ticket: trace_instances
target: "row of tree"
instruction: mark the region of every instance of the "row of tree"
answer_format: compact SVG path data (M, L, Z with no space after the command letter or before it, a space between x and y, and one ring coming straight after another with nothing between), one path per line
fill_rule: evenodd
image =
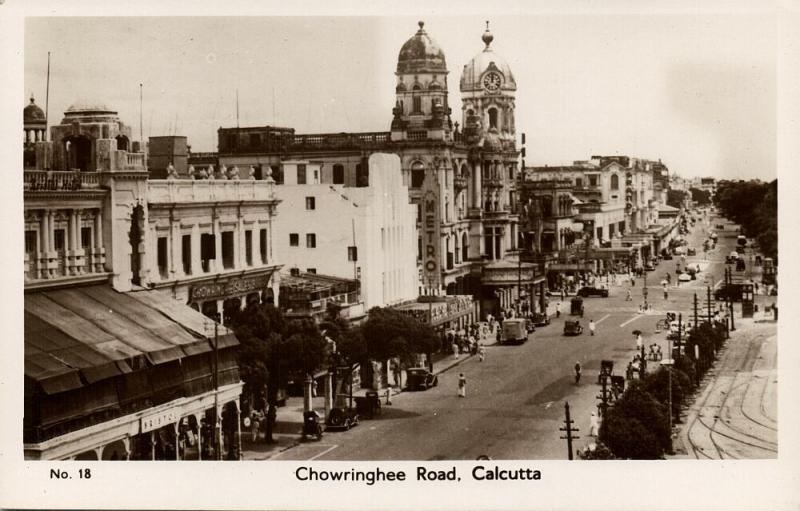
M272 412L277 403L279 389L285 388L289 380L301 381L318 370L332 366L343 367L350 373L360 364L397 358L404 364L412 363L418 353L432 353L439 344L434 331L430 325L392 309L376 307L370 310L366 321L355 327L340 315L341 307L329 303L324 320L320 324L309 318L288 320L281 310L270 304L254 303L234 315L230 325L240 342L238 357L240 373L244 386L243 393L251 408L264 409L267 403ZM342 374L341 382L348 378L351 374ZM267 424L270 433L272 424Z
M758 181L719 181L714 199L715 205L724 216L740 225L745 235L756 239L763 253L777 262L778 252L778 190L777 179L769 183Z
M673 414L673 422L680 423L680 412L685 402L694 392L698 381L712 365L718 351L725 342L726 334L724 326L720 323L711 324L705 323L691 331L683 355L675 350L675 363L671 370L663 367L639 380L631 381L620 399L607 411L600 428L599 447L592 453L584 455L584 459L661 459L667 453L672 452L672 442L668 412ZM694 345L698 346L699 357L695 356ZM669 409L671 385L672 410Z

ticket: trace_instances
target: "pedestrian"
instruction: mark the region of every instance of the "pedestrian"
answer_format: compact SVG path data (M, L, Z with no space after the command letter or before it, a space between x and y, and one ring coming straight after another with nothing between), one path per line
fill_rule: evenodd
M590 331L590 335L593 336L595 335L595 328L596 326L594 321L592 320L594 319L590 319L589 326Z
M627 290L626 301L632 301L632 294L630 289Z
M312 380L311 388L311 392L312 398L318 397L317 396L317 390L318 384L316 380Z
M501 344L502 338L501 332L499 328L496 333L496 342L497 344Z
M459 373L458 386L458 396L461 397L465 397L466 395L466 385L467 381L466 378L463 373Z
M480 362L484 361L485 357L485 347L481 344L478 349L478 354L479 360Z
M664 300L668 300L668 291L665 287L663 293L664 296Z
M454 342L452 344L452 349L454 358L457 359L459 358L459 347L456 341L454 339Z
M599 428L597 413L593 411L590 418L590 426L589 435L595 438L598 434Z
M556 306L556 318L559 318L561 313L561 301L559 301Z
M638 351L642 351L641 350L643 346L643 339L641 333L639 333L636 338L637 348Z
M579 361L576 361L574 368L575 374L575 384L578 385L581 377L581 365Z

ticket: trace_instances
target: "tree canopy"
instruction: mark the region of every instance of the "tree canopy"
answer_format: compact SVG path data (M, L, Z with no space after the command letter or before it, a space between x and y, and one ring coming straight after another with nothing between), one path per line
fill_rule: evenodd
M667 205L673 207L677 208L681 208L685 199L686 193L685 191L671 189L667 191Z
M711 204L711 195L708 191L692 187L690 190L692 200L698 205L703 206Z
M368 319L362 326L362 332L366 345L367 357L372 360L385 360L394 357L398 357L405 361L410 361L412 357L418 353L427 353L436 349L438 343L435 333L430 325L394 309L375 307L369 311Z
M767 257L772 257L777 263L778 224L777 179L769 183L765 183L758 181L721 181L717 183L717 192L714 198L715 205L725 217L741 225L743 231L745 235L756 239L762 251Z

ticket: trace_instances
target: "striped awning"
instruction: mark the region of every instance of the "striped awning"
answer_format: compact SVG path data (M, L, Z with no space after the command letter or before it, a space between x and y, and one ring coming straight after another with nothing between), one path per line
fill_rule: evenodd
M52 290L26 294L24 298L25 364L25 375L38 382L48 394L63 392L122 374L131 373L130 361L146 361L152 365L160 365L189 356L211 351L214 334L212 322L199 312L175 300L166 293L154 290L121 293L113 290L108 284ZM231 331L221 325L218 329L219 348L238 344Z

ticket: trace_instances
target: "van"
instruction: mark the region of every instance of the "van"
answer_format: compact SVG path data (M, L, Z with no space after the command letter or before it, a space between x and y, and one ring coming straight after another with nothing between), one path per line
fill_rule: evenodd
M502 330L501 342L505 344L507 343L518 344L524 343L527 339L528 334L527 327L527 320L523 318L510 318L503 321Z

